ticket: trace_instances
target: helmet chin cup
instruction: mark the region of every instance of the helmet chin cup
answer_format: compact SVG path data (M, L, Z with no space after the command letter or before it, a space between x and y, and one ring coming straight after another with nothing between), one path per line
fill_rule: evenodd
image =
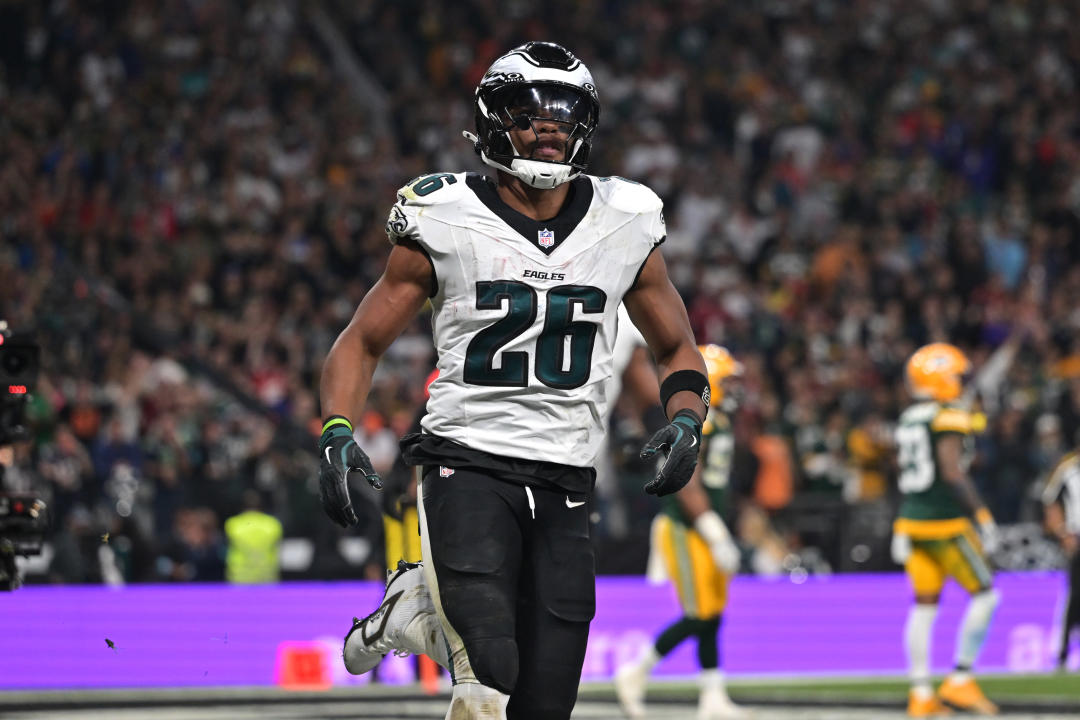
M481 151L480 156L483 162L490 166L515 177L531 187L543 190L553 189L575 178L580 174L580 170L564 163L555 163L519 158L514 158L508 167L492 159L485 153Z

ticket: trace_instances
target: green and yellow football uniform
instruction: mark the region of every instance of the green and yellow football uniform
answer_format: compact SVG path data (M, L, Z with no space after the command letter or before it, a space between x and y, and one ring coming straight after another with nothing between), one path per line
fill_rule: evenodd
M898 517L894 524L894 532L912 538L912 550L905 567L917 595L936 595L940 592L947 577L952 577L971 594L991 587L992 575L968 512L945 479L938 464L936 449L937 441L946 434L957 434L963 437L968 463L973 452L972 415L967 411L937 402L921 402L902 412L895 434L899 456L899 488L903 496Z
M717 567L707 544L686 516L674 495L662 497L662 510L653 525L652 542L663 559L667 576L674 581L682 608L687 617L702 619L715 617L725 609L729 576ZM734 438L729 420L719 409L711 407L702 428L701 478L712 509L723 518L727 510L728 490L734 446Z

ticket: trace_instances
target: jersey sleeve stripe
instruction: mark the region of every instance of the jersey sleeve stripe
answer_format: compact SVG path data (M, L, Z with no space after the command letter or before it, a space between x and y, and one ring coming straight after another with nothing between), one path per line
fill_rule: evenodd
M971 433L971 417L969 413L960 410L952 409L942 409L934 418L931 423L931 430L935 432L955 432L965 434Z

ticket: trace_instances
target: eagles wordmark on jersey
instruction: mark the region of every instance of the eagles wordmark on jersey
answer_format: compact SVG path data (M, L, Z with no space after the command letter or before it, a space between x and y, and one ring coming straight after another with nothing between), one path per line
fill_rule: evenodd
M422 423L424 431L494 455L590 467L601 448L610 401L609 390L619 305L651 252L665 239L661 200L645 186L622 179L582 175L571 182L571 194L559 216L549 221L533 221L499 201L494 184L485 176L469 173L441 173L420 177L401 189L385 228L392 243L413 240L429 257L434 270L433 333L439 359L439 378L431 385L428 412Z

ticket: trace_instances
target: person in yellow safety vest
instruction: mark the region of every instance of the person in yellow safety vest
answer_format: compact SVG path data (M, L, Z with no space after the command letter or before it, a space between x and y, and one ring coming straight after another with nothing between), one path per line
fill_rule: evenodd
M260 494L255 490L247 490L244 494L244 511L225 520L225 533L227 538L226 579L234 584L253 584L277 582L280 578L280 549L283 532L281 523L277 518L262 511Z

